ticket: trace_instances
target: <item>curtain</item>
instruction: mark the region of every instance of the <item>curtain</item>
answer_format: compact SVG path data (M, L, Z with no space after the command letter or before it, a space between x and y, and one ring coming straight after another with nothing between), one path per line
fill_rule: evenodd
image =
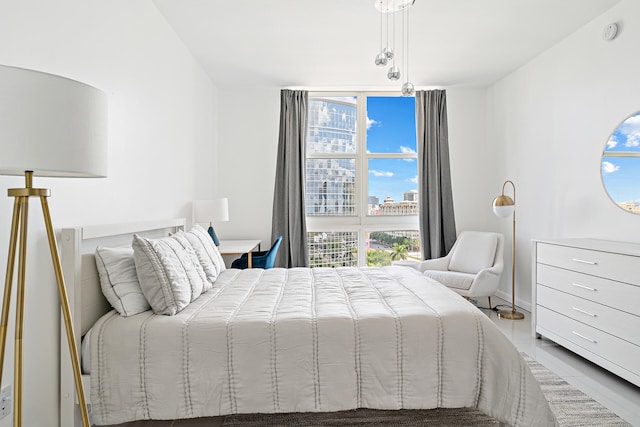
M446 91L442 90L416 91L416 114L418 161L418 179L421 193L419 199L419 213L421 244L424 259L430 259L445 256L450 250L456 239L456 233L449 159L447 114L446 105Z
M272 242L279 236L283 237L275 264L279 267L301 267L308 266L308 255L304 190L305 184L305 163L308 91L281 90L281 99L279 136L272 222Z

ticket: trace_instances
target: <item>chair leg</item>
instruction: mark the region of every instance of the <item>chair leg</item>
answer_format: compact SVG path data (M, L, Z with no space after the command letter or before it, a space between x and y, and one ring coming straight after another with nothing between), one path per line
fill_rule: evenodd
M491 311L492 307L491 302L491 298L492 297L488 296L489 308Z

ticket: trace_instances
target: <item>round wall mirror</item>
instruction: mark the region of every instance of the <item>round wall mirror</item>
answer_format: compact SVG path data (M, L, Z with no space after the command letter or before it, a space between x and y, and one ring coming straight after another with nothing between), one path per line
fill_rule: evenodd
M625 119L613 132L606 143L603 151L601 169L601 173L603 184L611 200L619 207L631 213L640 214L640 110Z

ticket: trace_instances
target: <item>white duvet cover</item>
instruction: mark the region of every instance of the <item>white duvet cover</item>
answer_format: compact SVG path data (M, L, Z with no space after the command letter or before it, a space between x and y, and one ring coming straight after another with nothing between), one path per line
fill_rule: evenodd
M556 421L538 385L518 351L484 314L452 291L412 269L401 267L375 268L228 270L219 275L214 287L173 317L146 312L126 318L111 311L94 325L91 342L91 395L94 421L100 425L147 419L176 419L241 413L322 412L360 408L399 409L474 407L512 426L556 426Z

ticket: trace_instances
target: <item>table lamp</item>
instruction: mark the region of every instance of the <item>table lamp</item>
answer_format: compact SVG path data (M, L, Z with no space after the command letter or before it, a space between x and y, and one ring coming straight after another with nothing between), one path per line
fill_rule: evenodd
M18 262L15 333L14 390L14 427L22 426L23 335L27 246L28 205L30 197L39 197L41 204L60 300L83 426L90 427L78 355L67 294L47 199L50 195L50 189L33 188L33 176L54 177L105 177L107 170L107 109L106 96L95 88L73 80L41 72L8 66L0 65L0 140L3 148L0 158L0 175L25 175L25 188L8 189L8 197L14 197L14 203L0 327L0 385L2 378L12 283L18 245Z
M514 183L509 180L504 182L502 189L502 194L494 199L493 204L493 211L496 216L505 218L512 215L513 219L512 238L512 263L511 267L512 273L512 305L511 310L498 310L498 317L507 319L516 320L524 319L524 314L516 311L515 308L515 232L516 228L515 211L515 206L516 192ZM511 184L513 191L513 199L510 197L505 195L505 187L507 184Z
M220 242L212 225L213 221L220 222L224 222L229 221L228 204L228 198L218 198L220 199L206 200L197 200L193 202L193 221L196 223L209 223L208 232L216 246L220 246Z

